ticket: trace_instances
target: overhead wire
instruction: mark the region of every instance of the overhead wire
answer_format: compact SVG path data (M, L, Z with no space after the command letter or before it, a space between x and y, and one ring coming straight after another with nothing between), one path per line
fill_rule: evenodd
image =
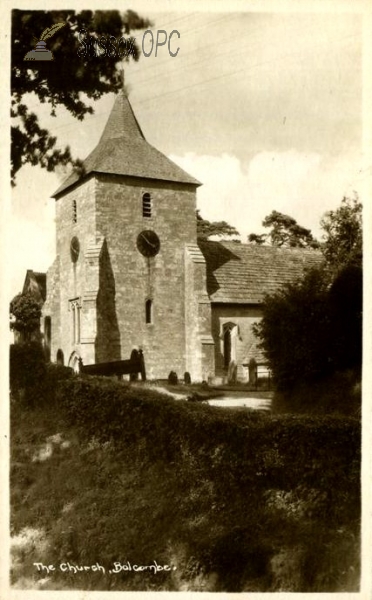
M176 93L199 86L204 86L205 84L213 82L222 79L226 77L230 77L243 72L248 71L257 67L272 63L272 60L268 60L253 65L249 65L235 71L228 73L224 73L222 74L203 81L197 82L188 86L184 86L175 90L171 90L157 96L153 96L151 99L147 99L137 102L138 105L146 104L155 100L159 98L167 96ZM276 58L274 62L285 60L292 57L296 55L296 53L293 53ZM345 39L349 38L356 37L356 35L351 35L349 36L344 36L340 39Z
M226 50L219 54L213 54L213 61L217 58L222 57L227 58L237 56L244 54L245 50L251 45L252 40L251 38L248 44L244 44L239 46L239 52L226 52ZM203 58L199 58L198 60L188 64L184 66L184 69L188 69L196 65L200 65L200 64L210 60L211 56L210 55ZM138 80L134 80L133 83L136 86L158 78L159 76L157 73L152 76L142 79ZM209 48L218 47L222 46L220 42L214 42L214 43L203 46L203 50ZM183 59L187 56L189 56L201 50L198 48L188 53L182 54L181 58ZM179 71L179 66L174 69L167 69L167 75ZM258 28L254 30L251 32L253 33L260 30ZM236 43L236 40L232 40L232 44ZM133 70L131 73L131 77L134 75ZM154 66L158 67L158 62ZM164 62L170 62L169 61L161 61Z
M176 23L180 21L186 20L197 14L201 14L196 11L192 13L190 13L182 17L174 19L174 18L167 22L156 26L158 27L158 28L167 26L167 25Z
M280 56L273 61L272 59L252 64L246 65L241 68L231 72L227 72L201 81L156 95L136 102L136 106L142 106L151 103L155 100L169 96L197 87L201 88L206 85L225 78L234 76L243 72L254 70L259 67L275 62L283 61L299 54L296 52ZM88 122L92 119L106 115L111 111L109 110L105 110L86 117L84 122ZM340 40L345 40L356 37L356 35L351 35L349 36L344 36L327 40L327 43L331 43ZM76 122L72 123L62 124L53 127L53 131L56 130L76 126ZM313 46L309 49L314 55L314 50ZM234 56L236 53L230 53L230 56ZM139 85L138 81L135 85ZM187 65L185 69L189 68ZM326 42L322 42L323 45Z
M236 13L229 18L221 18L214 21L209 22L196 29L188 30L186 32L182 32L182 39L190 34L194 33L200 30L213 25L225 19L225 23L237 17ZM132 74L136 74L138 72L142 73L150 68L154 68L150 65L148 66L141 66L141 68L131 70ZM159 67L160 65L168 62L169 58L162 60L156 62ZM192 52L182 55L186 56L194 52ZM214 45L216 44L211 44Z

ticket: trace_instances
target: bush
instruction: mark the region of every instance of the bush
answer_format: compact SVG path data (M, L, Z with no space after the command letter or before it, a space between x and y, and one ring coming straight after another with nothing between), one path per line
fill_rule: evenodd
M12 344L10 347L10 389L13 399L22 400L24 403L32 405L37 398L40 385L45 379L46 373L46 365L44 352L40 343L36 342L30 342L19 344Z
M10 313L15 319L11 321L10 325L11 329L18 331L25 339L30 341L32 334L38 334L40 329L41 307L42 303L34 298L31 292L20 293L15 296L10 303Z
M274 295L266 297L263 312L263 318L261 322L254 326L255 333L260 339L271 369L274 383L278 389L285 389L291 387L298 381L311 379L328 373L331 368L330 327L327 298L329 280L326 275L324 269L319 268L310 270L303 278L296 282L288 285Z
M331 329L330 333L332 338L329 341L332 351L332 357L333 363L336 369L343 370L357 367L362 364L362 321L363 299L363 275L362 268L354 265L348 265L341 270L335 278L329 291L328 296L328 308L330 316Z
M72 368L57 364L47 363L45 377L44 381L40 383L40 402L47 402L51 404L54 404L56 398L58 386L61 381L72 378L75 374Z
M32 406L36 403L41 403L46 401L53 402L55 397L56 389L59 381L72 376L73 371L70 368L52 364L46 362L44 351L41 344L37 342L31 342L22 344L14 344L10 346L10 388L12 399L26 405Z
M332 375L310 382L299 382L292 389L285 391L276 391L274 395L272 407L273 411L277 413L318 414L335 414L352 416L359 418L361 414L361 375L359 370L350 370L342 372L338 372Z
M273 380L278 390L288 390L302 382L314 382L339 370L361 367L362 353L362 269L354 265L349 265L340 270L336 276L324 268L313 269L296 282L288 285L274 295L266 297L263 309L263 320L254 326L255 333L260 340L273 374Z

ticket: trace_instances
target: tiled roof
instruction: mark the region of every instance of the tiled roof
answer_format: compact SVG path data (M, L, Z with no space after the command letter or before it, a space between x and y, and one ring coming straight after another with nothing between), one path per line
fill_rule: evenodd
M85 160L82 175L74 170L54 194L54 198L93 172L146 178L191 184L197 186L201 183L188 174L147 142L138 123L128 99L124 93L120 92L116 98L114 105L98 145Z
M322 256L318 251L313 250L264 246L234 242L199 241L199 246L205 258L207 267L207 290L212 302L259 304L263 302L265 294L272 294L285 284L293 281L303 273L304 269L321 264Z
M260 348L258 341L253 341L250 345L242 362L243 365L249 365L249 361L252 359L256 360L257 364L262 365L267 363L267 359L264 353L262 348Z

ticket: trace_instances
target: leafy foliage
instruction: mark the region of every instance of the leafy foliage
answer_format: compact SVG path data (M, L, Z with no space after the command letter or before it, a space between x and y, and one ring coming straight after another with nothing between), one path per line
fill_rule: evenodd
M287 388L283 390L275 392L272 405L272 410L277 414L289 413L292 414L325 415L346 416L352 416L359 419L361 415L361 382L360 371L357 369L346 369L341 371L337 371L320 379L308 381L304 380L300 380L290 389Z
M267 234L260 234L250 233L248 237L248 242L250 243L254 243L258 245L264 245L267 239Z
M43 405L47 402L53 404L58 382L63 379L71 377L73 372L71 368L53 364L47 363L43 346L38 342L33 341L31 342L12 344L10 347L10 387L12 399L17 403L21 403L23 407L38 405Z
M327 304L327 290L330 283L324 268L317 268L310 271L301 279L286 286L276 294L266 297L263 310L263 319L258 323L254 325L254 332L259 339L269 362L273 375L273 379L279 389L293 385L297 380L318 377L328 372L332 365L332 359L329 342L331 325Z
M362 268L351 262L338 271L328 292L328 309L330 317L331 327L329 345L331 349L334 364L337 369L359 368L362 363L362 342L363 310L363 275ZM358 260L353 254L350 261Z
M197 238L205 240L215 235L219 236L222 238L230 238L234 236L240 237L240 235L236 228L230 225L226 221L211 222L202 218L198 209L196 213L197 223Z
M41 344L37 342L31 342L23 344L12 344L10 347L10 387L13 392L17 392L22 389L31 389L38 385L45 377L45 359L43 350Z
M339 370L361 367L362 356L362 270L355 266L348 266L341 270L335 279L325 267L311 270L301 279L285 287L276 294L266 298L263 309L263 320L254 326L254 332L259 339L266 355L273 373L273 379L279 389L291 388L295 384L302 381L313 381Z
M94 44L98 36L113 36L118 40L123 34L128 35L132 31L148 27L151 23L130 10L122 13L116 10L106 11L83 10L79 12L72 10L48 11L12 10L12 32L11 51L12 57L11 80L12 102L11 115L13 119L11 160L13 185L18 171L24 164L38 165L52 172L57 166L70 164L79 169L83 166L80 160L73 159L69 146L62 150L56 147L57 139L46 129L41 127L37 116L30 108L26 98L28 94L34 94L40 104L48 103L51 108L51 114L55 116L57 107L61 106L68 110L75 118L82 120L86 114L93 114L93 108L81 98L83 93L90 100L97 100L109 92L117 92L122 85L116 65L117 61L107 54L98 58L79 56L78 52L81 47L81 32L85 32L86 43ZM40 36L46 29L56 32L48 40L48 47L53 53L55 61L24 62L24 56L35 44L36 36ZM133 41L130 54L124 56L122 60L139 60L140 51L137 44ZM57 32L53 27L63 22L67 25Z
M330 591L345 583L350 558L344 562L339 557L330 568L330 554L339 543L345 545L358 526L360 437L359 424L357 420L311 417L272 417L256 413L223 411L198 404L172 400L147 389L89 378L74 378L62 384L57 400L59 407L84 440L111 447L112 456L122 456L125 451L130 463L144 474L144 482L155 469L163 483L157 498L143 497L143 482L137 492L138 508L123 519L128 527L128 544L141 544L141 555L158 554L177 564L179 575L189 582L212 573L218 574L213 591L250 591L253 580L261 591L274 591L281 581L273 557L286 550L298 557L299 580L294 580L290 570L286 571L286 589L293 591ZM146 515L145 532L131 530L131 519L139 522L144 510ZM309 576L307 566L319 552L322 558ZM103 490L107 482L99 468L100 483L92 482L93 489L99 485ZM119 555L127 553L123 541L119 541ZM128 460L121 459L120 477ZM77 530L82 515L78 513L75 522ZM90 561L93 551L83 548ZM333 540L337 528L344 532ZM177 554L176 547L182 547L181 556ZM124 503L116 502L114 510Z
M261 245L267 243L276 246L307 248L319 248L319 243L313 236L310 230L305 228L297 223L296 219L274 210L266 217L261 224L265 227L271 227L271 231L266 234L257 234L251 233L248 237L249 242Z
M344 197L339 208L333 211L327 212L321 221L321 226L324 231L322 249L323 254L330 265L337 270L344 266L353 265L361 267L362 263L363 243L362 239L363 235L362 228L362 205L356 194L353 198Z
M25 338L29 338L32 332L39 330L40 326L41 310L41 305L34 297L31 293L19 293L14 297L10 303L10 316L11 314L10 329L23 333Z
M24 538L30 529L37 532L42 543L27 546L28 561L16 560L13 564L12 581L19 584L24 576L43 587L84 589L195 591L296 591L307 592L356 591L358 583L360 488L360 425L352 418L274 416L251 412L236 412L172 399L151 389L105 379L71 376L68 380L59 382L57 395L43 405L30 409L12 405L11 532ZM66 574L56 570L48 581L32 567L34 561L57 564L67 560L72 564L103 564L107 573ZM177 567L164 577L160 574L125 572L112 576L107 571L121 557L140 564L166 563ZM14 544L15 557L21 559L26 549Z
M343 198L341 205L337 210L327 212L321 222L324 233L321 249L325 257L325 267L311 271L296 282L283 288L280 292L266 299L263 308L263 320L253 328L268 359L273 375L279 389L289 388L302 381L312 381L339 370L360 368L362 359L362 292L363 284L362 261L362 206L356 197L352 199ZM282 226L294 220L281 219L276 223L276 211L272 215L275 219L267 219L267 224L274 223L272 242L281 244Z

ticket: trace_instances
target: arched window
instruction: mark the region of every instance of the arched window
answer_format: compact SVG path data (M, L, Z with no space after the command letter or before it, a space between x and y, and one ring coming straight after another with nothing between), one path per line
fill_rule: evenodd
M225 329L223 339L223 345L224 365L225 369L228 369L231 359L231 330L229 329Z
M72 202L72 221L73 223L77 223L77 203L75 199Z
M151 299L147 299L145 305L145 310L146 324L151 324L153 321L153 304Z
M46 357L48 361L50 360L51 338L51 318L50 316L46 316L44 320L44 348Z
M143 217L147 218L151 218L152 214L152 202L151 195L148 193L144 193L142 197L142 211Z
M62 365L63 367L64 363L64 355L62 350L60 349L58 349L56 356L56 360L57 364Z
M81 309L81 298L76 298L69 301L69 310L72 315L72 344L80 344L80 335L81 315L80 317Z

